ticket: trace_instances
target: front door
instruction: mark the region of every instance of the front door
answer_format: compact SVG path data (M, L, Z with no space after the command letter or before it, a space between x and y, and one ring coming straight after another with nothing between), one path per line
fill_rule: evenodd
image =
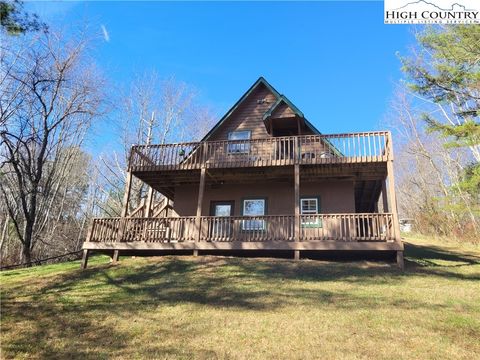
M233 221L230 217L233 216L234 208L234 201L212 201L210 209L210 215L216 217L211 220L210 224L209 235L212 240L221 241L229 241L232 235Z

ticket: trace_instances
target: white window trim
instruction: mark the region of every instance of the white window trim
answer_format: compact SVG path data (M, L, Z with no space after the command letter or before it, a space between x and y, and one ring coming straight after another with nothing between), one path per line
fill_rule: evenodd
M302 215L314 215L318 214L318 198L317 198L311 197L313 198L301 198L301 211ZM304 212L303 206L303 202L306 201L313 201L311 200L315 201L315 205L316 209L314 210L307 210L307 212Z
M305 197L300 199L300 209L301 215L318 215L319 213L319 201L318 197ZM301 225L306 227L311 226L318 226L321 224L320 219L319 217L316 217L314 221L302 219ZM303 206L303 202L306 201L311 201L313 200L315 201L316 209L314 210L310 210L304 211Z

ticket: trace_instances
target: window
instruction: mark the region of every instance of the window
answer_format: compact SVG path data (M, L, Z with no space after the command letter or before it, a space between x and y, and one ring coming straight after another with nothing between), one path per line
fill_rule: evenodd
M301 198L301 215L307 215L302 217L302 226L307 227L322 227L320 217L314 215L319 215L319 198L315 197L310 197L308 198Z
M312 215L318 214L318 199L316 198L305 198L301 199L301 207L302 215Z
M243 216L265 216L266 199L245 199L243 202ZM248 231L252 231L265 230L265 220L261 219L254 219L250 220L242 220L242 230Z
M213 216L222 217L231 216L232 209L232 205L228 204L215 204L214 207L214 212Z
M228 144L228 154L242 154L249 153L250 149L250 142L248 141L251 137L251 131L233 131L228 134L228 140L236 141Z

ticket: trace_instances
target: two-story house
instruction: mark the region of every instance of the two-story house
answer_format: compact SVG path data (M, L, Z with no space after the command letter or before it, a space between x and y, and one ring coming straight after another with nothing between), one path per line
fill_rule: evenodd
M130 252L166 253L191 251L195 255L206 253L236 251L290 252L298 260L303 253L332 250L341 251L381 251L396 252L398 265L403 268L403 247L400 236L394 188L392 139L389 131L380 131L326 135L320 133L291 101L277 91L263 78L259 78L227 113L200 142L132 146L129 162L123 212L120 218L94 219L87 239L83 246L84 252L82 266L86 267L89 251L110 252L116 262L120 253L126 254ZM128 214L132 175L141 180L150 187L146 201L134 211ZM153 192L164 194L164 201L152 205Z

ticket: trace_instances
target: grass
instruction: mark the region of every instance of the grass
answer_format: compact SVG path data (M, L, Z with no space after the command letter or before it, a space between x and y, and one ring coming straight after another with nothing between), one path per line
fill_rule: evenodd
M480 358L480 248L413 237L406 239L406 271L402 273L393 264L380 261L332 262L307 260L296 262L290 260L205 257L122 258L119 265L110 265L106 256L93 257L86 271L80 271L76 262L1 272L1 320L2 358L38 359L48 358L69 359L80 358L167 359L171 358L196 359L373 359L467 359Z

